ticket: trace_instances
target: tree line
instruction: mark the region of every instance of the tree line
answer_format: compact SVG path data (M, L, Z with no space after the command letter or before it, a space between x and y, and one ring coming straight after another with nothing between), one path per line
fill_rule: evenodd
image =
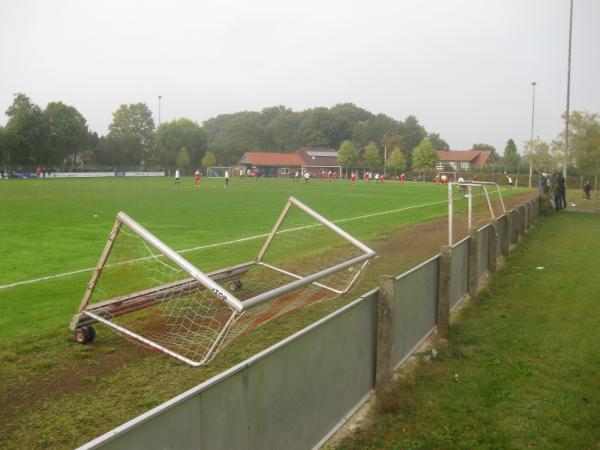
M380 169L385 155L387 168L394 170L423 169L434 167L437 160L435 150L449 150L449 145L438 133L427 131L412 114L402 121L383 114L375 114L351 103L338 104L330 108L320 107L297 111L282 105L265 108L261 112L247 111L219 115L200 124L185 117L156 125L151 111L145 103L121 104L114 113L106 135L100 136L89 129L86 119L75 107L59 102L50 102L43 110L23 93L17 93L6 113L8 120L5 126L0 126L0 153L2 166L73 168L116 167L132 166L152 168L190 168L235 164L245 151L262 151L285 152L304 147L339 148L340 162L345 168L361 165L374 169ZM548 145L538 140L526 142L523 157L519 154L514 141L509 139L502 158L493 146L483 143L473 144L472 150L490 150L501 169L514 171L515 167L531 163L541 167L555 162L561 151L559 140ZM596 164L593 141L600 123L597 114L574 112L572 120L572 147L569 162L581 167Z

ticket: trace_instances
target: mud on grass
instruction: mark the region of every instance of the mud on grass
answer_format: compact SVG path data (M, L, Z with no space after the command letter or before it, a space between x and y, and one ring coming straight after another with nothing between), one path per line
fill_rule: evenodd
M447 240L447 220L438 220L395 230L391 229L367 243L379 253L354 291L337 299L316 304L299 313L290 314L276 319L246 335L240 337L231 345L227 347L206 367L191 368L174 359L131 344L103 327L99 327L97 340L85 347L74 343L69 333L61 327L4 347L0 351L0 431L0 449L38 448L70 448L84 443L240 362L310 324L376 286L381 274L397 274L434 255ZM510 205L524 199L526 195L508 199ZM461 223L462 228L466 233L466 225Z

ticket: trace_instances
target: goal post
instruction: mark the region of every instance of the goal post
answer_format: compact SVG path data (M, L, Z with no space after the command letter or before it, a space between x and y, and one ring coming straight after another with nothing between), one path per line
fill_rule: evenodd
M88 343L96 337L93 325L100 323L119 334L146 347L163 352L193 366L205 365L223 348L237 337L265 324L273 319L322 301L334 298L352 289L375 252L336 225L295 198L290 197L277 221L253 260L234 261L226 255L217 260L230 264L207 273L175 251L126 214L120 213L105 245L97 266L85 291L77 313L69 325L79 343Z
M493 182L467 181L465 182L452 182L448 183L448 245L452 246L454 241L455 227L455 205L456 201L454 197L454 187L457 187L461 194L461 198L467 200L467 221L466 226L467 230L471 230L473 225L473 199L474 189L482 191L485 197L485 202L488 208L491 220L496 219L496 213L491 200L488 187L495 187L494 191L499 195L501 207L500 213L506 213L505 205L498 184Z
M217 166L213 167L210 167L206 169L206 177L209 178L224 178L225 176L225 172L228 172L230 177L234 176L233 175L233 168L231 167L226 167L222 166L216 167Z

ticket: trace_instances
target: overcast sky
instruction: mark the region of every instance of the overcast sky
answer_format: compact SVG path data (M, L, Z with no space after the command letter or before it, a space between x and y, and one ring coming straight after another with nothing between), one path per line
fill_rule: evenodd
M569 0L392 0L388 1L262 0L248 1L0 0L0 124L6 124L5 112L17 92L23 92L43 108L49 101L62 101L77 108L85 116L92 130L105 135L114 111L123 103L145 102L158 116L158 95L162 96L162 121L186 117L200 123L216 115L282 104L297 110L350 101L375 113L384 113L400 120L413 113L429 131L439 132L453 149L468 149L475 142L491 143L502 153L507 139L514 138L520 150L531 131L532 81L536 81L535 135L545 140L553 140L563 127L560 115L566 108ZM600 0L574 0L571 109L600 112Z

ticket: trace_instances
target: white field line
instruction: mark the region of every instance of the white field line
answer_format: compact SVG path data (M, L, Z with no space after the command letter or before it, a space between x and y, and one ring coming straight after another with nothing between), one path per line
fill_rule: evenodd
M422 208L440 204L447 203L447 199L441 201L417 205L391 210L373 213L347 218L339 219L331 222L336 223L341 223L401 212L413 209ZM0 290L50 280L67 277L95 270L95 267L93 267L43 277L15 282L10 284L0 285ZM233 240L199 246L177 251L180 254L188 253L194 251L230 245L248 241L267 237L270 233L264 233L256 235ZM281 231L282 232L288 232L295 231L300 229L313 227L319 225L309 225L307 226L294 228ZM128 262L134 262L152 258L152 256L135 259Z

